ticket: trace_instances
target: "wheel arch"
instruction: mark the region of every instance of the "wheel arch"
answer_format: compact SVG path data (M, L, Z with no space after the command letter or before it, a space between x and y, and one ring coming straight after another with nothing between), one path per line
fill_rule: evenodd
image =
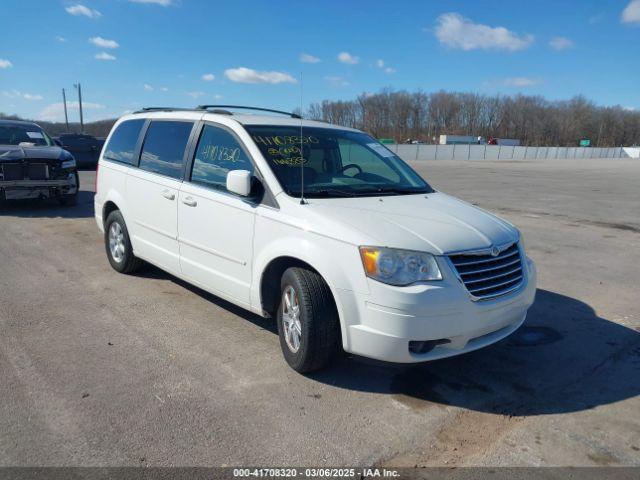
M120 192L115 188L111 188L105 192L104 196L101 195L100 203L97 203L96 208L96 217L98 213L97 207L101 204L100 214L102 215L101 220L103 227L109 214L118 209L122 214L126 221L127 220L126 207L124 198Z
M320 272L309 263L293 256L283 255L273 259L266 265L261 274L259 291L260 293L260 304L262 311L273 317L278 307L280 296L280 281L284 273L287 269L296 267L310 270L322 276ZM323 278L326 283L327 280Z
M102 218L103 226L106 221L108 217L113 211L120 210L118 206L115 202L111 200L107 200L104 204L102 210Z

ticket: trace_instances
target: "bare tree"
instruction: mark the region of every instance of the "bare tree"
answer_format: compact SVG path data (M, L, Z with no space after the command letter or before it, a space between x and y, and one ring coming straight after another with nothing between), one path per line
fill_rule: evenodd
M362 129L379 138L393 138L399 142L414 139L430 142L441 134L452 134L519 139L523 145L551 145L570 146L577 145L581 139L590 139L594 146L640 145L640 112L626 110L619 106L599 107L581 95L566 101L550 101L540 96L517 95L513 96L489 95L440 91L431 93L384 90L374 94L362 94L352 101L325 101L313 104L308 108L307 117Z

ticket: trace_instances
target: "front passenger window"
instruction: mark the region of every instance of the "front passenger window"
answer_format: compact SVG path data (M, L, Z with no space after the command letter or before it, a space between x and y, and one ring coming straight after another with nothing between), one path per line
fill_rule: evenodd
M246 170L254 173L253 166L247 154L233 135L224 129L205 124L200 137L194 160L191 178L190 182L221 190L226 191L226 181L227 173L232 170Z

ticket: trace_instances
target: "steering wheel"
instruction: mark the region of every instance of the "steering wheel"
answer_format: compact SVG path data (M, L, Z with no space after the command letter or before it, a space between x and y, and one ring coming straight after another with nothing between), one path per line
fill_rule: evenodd
M340 171L340 173L344 173L344 171L350 169L350 168L354 168L358 170L358 174L364 173L361 167L359 165L352 163L353 164L348 164L342 167Z

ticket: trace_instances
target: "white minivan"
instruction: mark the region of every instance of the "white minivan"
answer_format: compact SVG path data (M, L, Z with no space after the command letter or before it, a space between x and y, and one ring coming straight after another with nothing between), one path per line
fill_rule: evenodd
M276 318L282 351L289 366L302 373L323 368L340 350L393 363L421 362L461 354L492 344L514 332L523 322L536 294L536 268L526 255L521 234L511 223L433 188L393 152L362 131L304 119L270 109L258 114L237 114L245 107L203 106L193 110L152 108L121 117L114 125L100 157L96 185L95 218L104 235L107 258L117 272L133 273L143 260L258 315Z

